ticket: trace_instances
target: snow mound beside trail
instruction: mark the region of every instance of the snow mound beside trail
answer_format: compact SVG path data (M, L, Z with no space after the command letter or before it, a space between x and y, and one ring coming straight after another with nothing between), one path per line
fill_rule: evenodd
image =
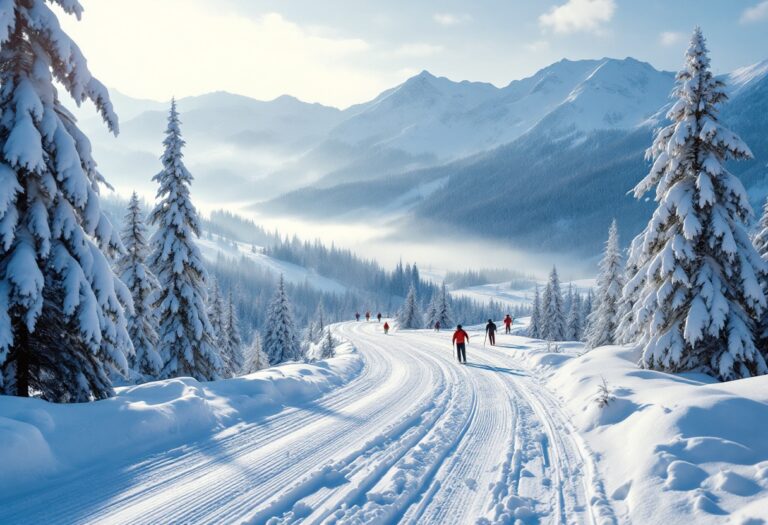
M167 450L221 432L227 432L241 424L258 424L259 420L287 406L298 406L311 402L356 377L363 369L363 360L349 342L336 346L336 358L309 364L293 363L266 369L246 376L210 382L199 382L189 376L118 388L116 397L91 403L59 405L39 400L0 396L0 491L6 496L28 490L40 481L98 462L117 463L123 458Z
M588 351L563 344L563 354L547 353L544 345L526 339L528 350L514 350L514 357L525 364L544 386L557 395L573 416L572 422L582 436L588 453L594 453L617 514L625 514L631 522L654 525L687 521L699 524L722 523L768 523L768 376L722 383L702 374L670 374L637 368L638 351L630 346L607 346ZM597 402L603 380L609 391L609 404L601 408Z

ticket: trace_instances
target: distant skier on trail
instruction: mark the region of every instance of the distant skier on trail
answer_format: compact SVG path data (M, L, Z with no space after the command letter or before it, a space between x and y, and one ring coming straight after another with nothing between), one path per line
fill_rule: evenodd
M383 326L384 331L385 335L387 335L389 330L389 326L388 322L385 321L384 325Z
M356 311L355 316L356 321L359 321L360 319L360 315L358 311L357 313Z
M440 322L439 320L435 322L434 326L434 330L437 332L439 332L441 327Z
M469 336L465 330L463 330L462 325L458 324L456 330L453 335L452 341L456 348L458 362L466 364L466 344L469 340Z
M377 321L380 322L381 322L382 316L381 312L378 312L377 315Z
M492 346L495 346L495 334L498 327L493 323L492 319L489 319L486 328L486 333L488 337L489 341Z
M509 315L511 314L507 314L504 319L503 322L505 326L505 334L510 334L511 332L511 327L513 323L513 318Z
M370 320L371 315L370 311L366 311L365 315L366 321L367 322L371 321Z

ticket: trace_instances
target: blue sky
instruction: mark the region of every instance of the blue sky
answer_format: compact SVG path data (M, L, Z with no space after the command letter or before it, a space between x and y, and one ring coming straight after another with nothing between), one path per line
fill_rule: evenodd
M63 25L84 50L94 72L106 84L133 96L157 99L226 90L268 100L286 92L305 100L343 107L368 99L424 69L455 80L487 81L502 86L563 58L571 59L632 56L662 69L677 70L693 26L701 25L709 41L715 72L724 72L768 58L768 0L564 0L542 1L500 0L449 1L224 0L81 0L86 10L82 21L66 20Z

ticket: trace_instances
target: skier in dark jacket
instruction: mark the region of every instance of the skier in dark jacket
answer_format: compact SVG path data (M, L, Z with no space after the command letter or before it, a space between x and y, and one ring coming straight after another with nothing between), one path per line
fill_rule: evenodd
M377 318L378 322L381 322L382 316L382 315L379 311L377 314Z
M456 347L458 362L466 364L466 344L469 340L469 336L466 331L464 331L461 325L457 325L456 331L454 332L452 340Z
M436 321L434 325L434 330L438 332L440 331L441 326L439 321Z
M356 311L355 316L356 321L359 321L360 317L360 315L358 311L357 313Z
M495 333L497 329L497 327L490 318L487 325L486 326L486 332L491 345L495 347Z

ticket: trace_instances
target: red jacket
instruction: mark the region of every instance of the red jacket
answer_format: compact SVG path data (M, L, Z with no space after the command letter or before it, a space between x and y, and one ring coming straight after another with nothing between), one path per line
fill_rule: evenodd
M453 343L465 343L465 339L467 342L469 338L469 335L462 329L460 330L456 330L453 335L453 340L452 338Z

